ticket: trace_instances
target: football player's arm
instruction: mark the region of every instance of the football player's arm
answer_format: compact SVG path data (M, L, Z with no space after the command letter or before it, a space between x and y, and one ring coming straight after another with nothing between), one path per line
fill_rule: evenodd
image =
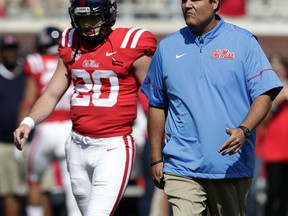
M134 72L136 79L141 85L145 77L149 66L151 61L151 57L145 55L134 61L134 63L132 65L132 69Z
M58 64L55 72L45 91L43 93L36 101L31 110L29 114L29 119L22 121L22 124L15 130L14 135L14 142L16 146L21 151L23 147L22 140L23 138L27 139L29 135L32 128L47 118L51 113L54 109L60 99L65 92L68 88L70 84L70 80L65 66L61 58L59 58Z

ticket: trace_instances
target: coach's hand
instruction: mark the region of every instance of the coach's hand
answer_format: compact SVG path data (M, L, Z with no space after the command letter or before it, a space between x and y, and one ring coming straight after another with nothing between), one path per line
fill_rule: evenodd
M222 153L223 156L229 154L227 155L232 155L238 152L241 148L245 142L245 137L243 132L242 129L236 128L232 128L234 129L227 128L226 131L227 134L231 136L225 141L225 142L218 150L219 153Z
M151 165L152 180L153 180L156 187L163 190L164 188L165 183L164 179L163 170L163 162L161 162L156 164L152 166Z

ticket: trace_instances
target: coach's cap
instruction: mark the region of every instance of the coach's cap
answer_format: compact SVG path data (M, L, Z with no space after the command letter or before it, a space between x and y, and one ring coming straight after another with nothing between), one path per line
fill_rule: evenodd
M12 35L8 34L10 35L7 35L3 36L0 40L0 49L11 48L17 48L19 47L19 43L16 37Z

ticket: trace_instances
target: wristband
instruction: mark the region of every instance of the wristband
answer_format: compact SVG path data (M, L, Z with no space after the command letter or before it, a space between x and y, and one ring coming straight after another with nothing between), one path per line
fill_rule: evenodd
M20 122L20 126L24 124L28 125L29 126L31 130L35 127L35 123L33 119L30 117L25 117L21 123Z
M150 164L151 168L152 167L157 164L160 163L164 162L163 161L162 159L155 161Z

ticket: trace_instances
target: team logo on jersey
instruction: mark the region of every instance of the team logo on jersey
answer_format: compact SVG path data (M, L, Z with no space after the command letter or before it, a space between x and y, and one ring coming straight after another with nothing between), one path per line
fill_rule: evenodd
M96 60L87 59L89 60L84 60L82 64L82 67L85 68L99 68L99 62L94 61Z
M77 50L77 53L75 57L74 58L75 53L74 49L71 54L71 59L75 58L74 59L75 61L79 60L81 56L81 50Z
M229 50L227 49L217 49L219 50L214 50L212 53L211 58L214 59L233 59L235 58L235 54Z
M106 54L104 55L108 56L106 57L111 56L117 53L116 51L114 52L106 52Z

